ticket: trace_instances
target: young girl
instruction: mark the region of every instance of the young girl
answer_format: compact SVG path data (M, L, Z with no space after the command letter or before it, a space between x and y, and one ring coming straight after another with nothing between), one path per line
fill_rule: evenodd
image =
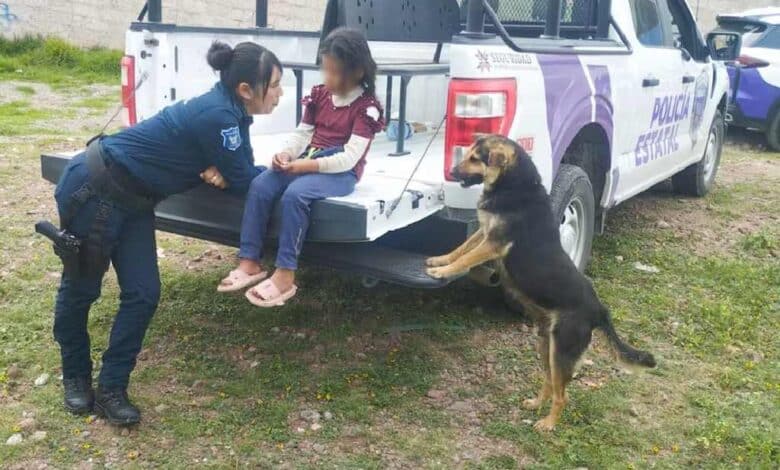
M249 291L245 295L252 304L262 307L279 306L296 294L295 273L298 258L309 224L310 205L316 200L350 194L363 173L366 155L373 137L383 126L382 108L375 96L376 66L365 38L360 31L341 28L328 35L320 47L324 84L315 86L303 102L305 109L302 121L281 152L273 157L272 171L264 172L253 180L248 193L242 222L239 264L217 287L220 292L236 291L258 283L268 276L261 263L264 248L263 241L276 200L281 200L282 214L275 273Z

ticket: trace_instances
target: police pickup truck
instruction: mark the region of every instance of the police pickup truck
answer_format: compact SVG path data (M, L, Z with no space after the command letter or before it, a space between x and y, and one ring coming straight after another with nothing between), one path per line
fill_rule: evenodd
M149 0L138 20L128 29L121 73L124 125L131 125L155 114L161 108L204 92L217 80L203 57L214 39L228 42L255 41L273 50L285 64L284 95L274 115L256 118L251 131L256 164L267 164L300 119L302 93L318 83L317 54L320 38L339 25L365 30L379 68L379 95L392 119L387 134L378 135L370 150L365 175L352 195L315 202L303 257L306 262L358 274L369 285L379 280L417 287L440 287L448 281L429 278L423 269L426 255L448 252L477 228L476 207L481 188L463 188L449 176L476 133L499 133L514 139L530 153L551 195L554 213L559 220L562 244L580 270L587 265L593 236L603 228L609 209L669 177L676 192L701 197L712 188L720 160L730 79L720 60L730 60L739 47L739 34L721 30L704 41L685 0L329 0L321 32L282 31L266 27L267 1L257 0L257 28L233 29L165 24L160 0ZM159 230L237 246L243 201L205 185L161 202L155 210ZM42 155L42 176L55 183L71 154ZM473 271L475 279L494 284L498 279L487 267Z

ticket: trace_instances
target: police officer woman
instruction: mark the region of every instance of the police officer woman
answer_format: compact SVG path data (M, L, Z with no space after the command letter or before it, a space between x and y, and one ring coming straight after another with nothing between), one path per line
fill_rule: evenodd
M89 413L94 408L112 424L126 425L140 422L140 412L128 399L127 388L145 333L158 304L160 293L160 281L157 263L153 207L156 203L168 196L191 189L204 181L234 194L243 196L251 182L263 169L255 167L248 134L253 114L271 114L282 94L280 62L272 52L254 43L244 42L232 48L216 41L208 51L208 64L220 73L220 81L204 95L167 107L155 116L116 134L93 140L85 152L73 158L64 171L55 192L62 228L80 240L81 246L77 256L63 256L64 270L55 306L54 335L61 348L65 408L75 414ZM115 267L120 288L120 303L111 332L108 348L103 354L97 390L93 392L90 341L87 329L89 307L100 295L102 279L110 263Z

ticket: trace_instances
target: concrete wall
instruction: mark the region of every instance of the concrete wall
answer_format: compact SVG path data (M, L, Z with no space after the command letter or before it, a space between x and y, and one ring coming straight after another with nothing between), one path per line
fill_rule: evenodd
M77 44L85 46L99 45L123 49L124 33L129 23L136 18L146 0L0 0L0 34L6 36L21 35L29 33L58 36ZM254 26L255 21L254 0L163 0L163 21L186 25L246 27ZM269 0L269 25L279 29L319 30L321 23L326 0ZM780 0L687 0L694 10L698 9L703 32L710 31L715 25L715 16L719 13L771 5L780 6ZM7 15L2 4L8 5Z
M146 0L0 0L0 34L7 36L30 34L54 35L83 46L93 46L97 45L123 49L125 32L130 22L136 19ZM183 25L234 27L251 27L255 25L255 0L163 0L163 21ZM268 22L270 26L280 29L320 30L326 0L269 0ZM15 16L15 20L3 22L4 14L3 3L7 4L9 13Z

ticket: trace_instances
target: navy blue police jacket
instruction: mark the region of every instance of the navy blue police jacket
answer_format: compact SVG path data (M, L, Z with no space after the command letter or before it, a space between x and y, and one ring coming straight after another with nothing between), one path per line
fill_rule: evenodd
M254 120L231 91L219 82L208 92L195 98L177 103L165 108L154 116L116 134L105 137L100 141L111 162L119 164L161 198L188 190L202 183L200 173L210 166L216 166L228 184L226 191L237 196L244 196L251 182L264 168L255 166L249 135L249 127Z

